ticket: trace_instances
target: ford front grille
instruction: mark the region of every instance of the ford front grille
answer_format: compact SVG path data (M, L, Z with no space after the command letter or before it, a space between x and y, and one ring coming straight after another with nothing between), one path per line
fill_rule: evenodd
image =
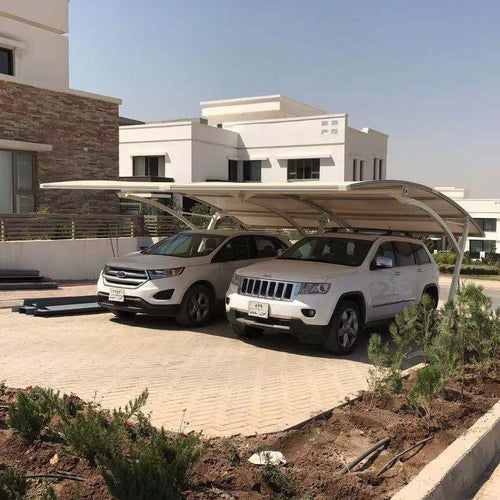
M287 282L243 277L240 289L240 294L248 296L285 301L290 301L294 300L300 287L300 283Z
M149 277L146 270L125 268L109 266L106 266L103 273L103 277L105 282L110 285L114 285L131 288L136 288L148 281Z

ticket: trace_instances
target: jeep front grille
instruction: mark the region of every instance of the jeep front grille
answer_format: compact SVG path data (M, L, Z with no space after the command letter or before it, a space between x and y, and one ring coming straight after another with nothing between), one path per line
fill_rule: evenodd
M146 270L124 268L120 267L106 266L103 273L103 277L106 284L119 286L127 288L134 288L138 287L147 281L149 277Z
M290 301L294 300L300 286L300 283L269 280L250 278L243 278L240 289L240 293L243 295L255 297L266 298L275 300Z

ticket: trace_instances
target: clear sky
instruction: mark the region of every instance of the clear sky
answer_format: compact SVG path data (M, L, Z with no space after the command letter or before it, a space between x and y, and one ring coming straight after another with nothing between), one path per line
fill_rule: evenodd
M71 87L123 98L121 115L146 121L200 116L199 101L280 93L333 113L348 112L351 126L359 128L367 126L389 134L388 177L412 180L430 185L467 187L473 195L500 198L500 4L497 0L421 0L358 1L315 0L70 0Z

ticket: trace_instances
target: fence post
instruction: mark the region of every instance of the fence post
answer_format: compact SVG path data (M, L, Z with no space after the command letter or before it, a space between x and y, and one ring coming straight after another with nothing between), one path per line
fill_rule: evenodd
M72 217L71 222L71 236L74 241L75 239L75 222L74 217Z
M3 243L5 240L5 232L4 217L0 218L0 239Z

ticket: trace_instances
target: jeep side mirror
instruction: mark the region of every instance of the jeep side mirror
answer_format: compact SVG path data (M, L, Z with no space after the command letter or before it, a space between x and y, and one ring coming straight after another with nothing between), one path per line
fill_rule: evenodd
M392 268L394 265L392 258L388 257L381 256L377 256L375 260L374 270L375 269L385 269Z

